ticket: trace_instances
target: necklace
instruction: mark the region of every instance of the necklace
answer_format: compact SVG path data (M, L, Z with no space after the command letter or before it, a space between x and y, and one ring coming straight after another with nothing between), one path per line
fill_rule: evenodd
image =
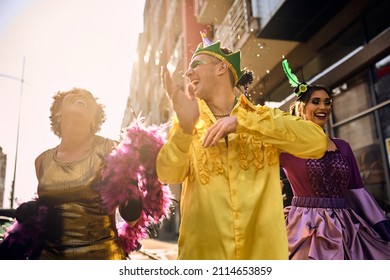
M217 117L226 117L230 115L230 113L216 114L213 113L214 116Z
M217 117L225 117L229 116L231 112L226 113L218 114L213 113L214 116ZM235 97L234 102L232 107L233 109L236 104L238 100L237 101L237 97Z

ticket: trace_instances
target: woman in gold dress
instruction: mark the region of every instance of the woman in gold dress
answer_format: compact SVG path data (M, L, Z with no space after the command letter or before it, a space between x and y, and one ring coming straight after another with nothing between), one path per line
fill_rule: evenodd
M126 259L125 254L117 242L115 223L115 216L107 214L103 209L99 192L95 191L91 186L96 179L103 165L103 159L114 149L115 141L96 135L105 119L105 114L103 108L92 95L89 91L75 88L69 91L59 93L53 97L54 101L50 110L51 129L61 140L59 146L45 151L37 157L35 164L38 181L38 195L41 202L54 212L57 221L48 225L52 227L48 232L48 238L46 238L39 259ZM126 218L125 211L121 213L123 218L130 222L136 221L141 211L141 204L139 200L133 201L132 209L128 209Z
M77 87L69 91L58 92L54 97L50 110L51 129L61 140L58 146L44 151L35 159L35 167L38 180L38 197L34 200L21 204L16 210L16 220L8 230L4 239L0 244L0 259L101 259L105 260L114 259L120 260L129 258L130 253L140 247L139 239L147 238L152 224L158 224L167 218L172 204L172 198L169 188L158 180L155 167L157 154L164 141L164 126L154 126L146 127L142 125L142 119L138 119L124 131L121 141L115 141L96 135L105 119L103 107L89 91Z

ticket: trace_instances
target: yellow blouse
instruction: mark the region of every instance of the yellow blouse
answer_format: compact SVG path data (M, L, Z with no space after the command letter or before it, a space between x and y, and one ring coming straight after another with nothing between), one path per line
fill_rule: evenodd
M247 259L288 259L288 247L283 212L283 206L279 170L279 152L288 152L299 157L321 158L325 152L327 145L327 138L321 127L311 122L300 119L278 109L274 109L263 106L254 106L242 94L231 114L237 116L238 122L236 133L229 134L227 142L222 138L216 146L203 149L202 142L206 130L217 121L203 99L199 101L200 117L196 125L196 132L193 136L184 133L175 119L166 144L161 149L157 159L157 174L162 181L169 184L182 182L181 207L181 218L178 259Z
M44 248L39 259L101 259L105 260L112 259L125 259L125 255L118 244L114 217L105 213L99 193L91 189L91 185L102 167L104 157L111 151L108 140L99 136L95 136L93 151L83 159L73 162L62 162L56 159L56 148L50 149L44 152L41 166L42 174L38 187L39 200L51 207L51 211L58 215L58 219L51 224L53 228L45 242ZM53 233L59 231L58 235Z

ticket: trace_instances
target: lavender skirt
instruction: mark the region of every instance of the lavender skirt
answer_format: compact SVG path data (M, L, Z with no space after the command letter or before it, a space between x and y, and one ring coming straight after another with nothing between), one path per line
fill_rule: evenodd
M285 208L286 223L289 243L289 253L290 259L299 260L311 259L318 260L381 260L390 259L390 242L384 241L378 233L361 217L353 210L347 207L344 199L321 198L311 197L294 197L291 206Z

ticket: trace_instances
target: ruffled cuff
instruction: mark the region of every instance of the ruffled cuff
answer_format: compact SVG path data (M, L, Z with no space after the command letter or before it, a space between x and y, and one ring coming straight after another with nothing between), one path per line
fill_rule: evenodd
M352 208L359 216L364 217L369 224L374 225L380 222L388 220L385 213L380 207L370 193L364 188L357 189L349 189L347 193L347 200L348 206Z

